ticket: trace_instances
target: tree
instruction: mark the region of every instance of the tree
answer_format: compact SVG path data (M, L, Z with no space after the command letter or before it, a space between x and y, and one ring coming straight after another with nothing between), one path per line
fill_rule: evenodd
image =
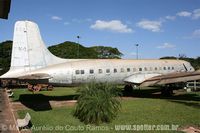
M177 59L177 57L171 56L166 56L164 57L159 58L161 59Z
M82 59L92 59L97 58L97 54L93 49L85 47L77 43L66 41L66 42L56 45L51 46L48 48L52 54L53 54L59 57L69 59L81 58ZM77 53L78 51L77 47L79 47L79 57L77 57Z
M55 55L62 58L75 59L75 58L88 59L99 59L97 58L104 59L111 59L116 58L120 59L123 54L116 48L102 46L86 47L83 46L77 43L67 41L65 42L57 45L51 46L48 49ZM79 46L79 50L77 49ZM78 58L77 56L78 54Z
M95 47L91 47L98 53L98 58L103 59L110 59L108 58L112 59L115 58L120 59L123 54L116 48L101 46L93 46Z
M0 75L4 74L5 73L9 70L10 66L11 58L12 42L13 41L7 41L0 43Z
M78 100L77 105L74 114L75 118L76 117L86 124L90 124L89 123L98 125L99 124L103 122L110 122L116 117L119 110L121 106L119 99L115 98L120 94L118 90L117 91L116 86L108 84L109 83L97 83L93 82L91 83L86 85L79 88L78 92L80 95L78 98Z

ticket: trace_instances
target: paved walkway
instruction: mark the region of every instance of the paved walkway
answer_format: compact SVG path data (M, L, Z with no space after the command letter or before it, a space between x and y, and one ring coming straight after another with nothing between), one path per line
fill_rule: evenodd
M0 89L0 133L19 133L19 132L16 127L15 120L13 113L10 106L8 97L5 90L1 88Z

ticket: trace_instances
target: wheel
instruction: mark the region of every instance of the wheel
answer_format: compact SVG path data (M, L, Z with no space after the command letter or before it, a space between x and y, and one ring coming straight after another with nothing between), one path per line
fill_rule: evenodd
M161 90L161 94L165 96L172 96L173 94L173 89L171 85L170 85L168 86L167 86Z
M52 91L53 90L53 86L52 85L48 85L47 88L48 91Z
M132 93L133 92L133 88L132 85L125 85L124 90L126 93Z

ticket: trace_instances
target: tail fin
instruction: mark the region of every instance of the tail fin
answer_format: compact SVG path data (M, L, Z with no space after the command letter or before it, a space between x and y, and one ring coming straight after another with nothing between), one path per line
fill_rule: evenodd
M34 70L40 68L50 65L63 62L65 60L55 56L49 52L41 38L40 33L38 26L34 22L28 21L19 21L15 23L14 33L13 44L12 52L11 65L11 69L15 69L22 68L26 71Z
M62 59L55 56L51 53L49 51L45 46L45 45L40 35L40 32L38 26L34 22L28 21L17 21L15 24L13 41L12 52L11 63L10 70L5 74L1 76L1 78L12 77L16 77L13 75L19 75L21 71L22 72L26 72L40 68L46 67L47 66L65 62L68 61L72 61L70 60Z

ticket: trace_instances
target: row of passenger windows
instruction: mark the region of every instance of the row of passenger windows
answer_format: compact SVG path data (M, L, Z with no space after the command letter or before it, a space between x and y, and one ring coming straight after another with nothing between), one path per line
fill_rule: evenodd
M163 70L174 70L174 67L162 67L164 68L160 67L154 67L156 68L150 67L148 68L146 67L142 68L138 68L138 70L139 71L146 71L150 70L148 71L156 70L154 71ZM124 69L126 68L122 68L119 70L121 73L126 71L127 72L131 72L131 69L130 68ZM78 74L76 75L80 74L84 74L86 72L83 70L75 70L75 74ZM100 74L103 73L103 69L98 69L98 73ZM90 69L89 72L91 74L95 73L94 72L94 69ZM110 73L112 71L110 69L106 69L106 73ZM118 69L114 68L113 71L115 73L119 72L118 71ZM133 68L133 72L136 72L137 70L136 68Z

